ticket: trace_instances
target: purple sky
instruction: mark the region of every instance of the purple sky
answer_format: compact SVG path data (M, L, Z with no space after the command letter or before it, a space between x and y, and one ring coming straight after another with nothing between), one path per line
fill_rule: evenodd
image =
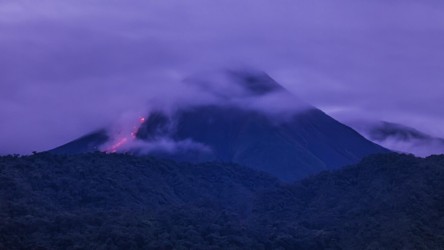
M237 65L245 65L264 70L284 86L301 98L343 121L358 119L383 120L402 123L435 135L444 136L444 1L380 0L297 1L293 0L222 0L218 1L198 0L183 1L113 0L78 0L0 1L0 153L28 153L33 150L40 151L54 147L116 120L124 114L145 112L148 99L155 98L172 100L193 94L179 83L182 79L199 71Z

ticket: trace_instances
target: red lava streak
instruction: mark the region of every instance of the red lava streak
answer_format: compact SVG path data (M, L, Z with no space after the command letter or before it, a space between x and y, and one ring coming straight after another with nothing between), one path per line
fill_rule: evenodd
M145 118L144 117L140 117L138 121L139 121L139 123L133 127L129 135L123 135L119 138L115 140L115 141L111 146L106 149L105 148L105 152L110 153L115 153L125 145L129 142L136 140L136 136L139 129L141 125L145 122Z
M118 149L125 144L128 140L128 138L122 138L114 144L107 150L105 151L112 153L118 152L117 151Z

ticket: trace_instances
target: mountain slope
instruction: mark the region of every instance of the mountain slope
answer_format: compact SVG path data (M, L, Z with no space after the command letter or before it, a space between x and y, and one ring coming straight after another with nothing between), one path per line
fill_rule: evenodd
M444 249L444 222L443 218L444 192L444 156L435 156L424 159L416 158L410 155L385 154L366 158L356 166L352 166L332 172L326 172L292 185L286 186L262 196L256 201L255 211L257 220L261 222L256 227L275 222L281 222L288 227L304 227L320 233L332 239L337 249Z
M277 123L261 113L234 108L207 106L184 111L177 114L176 126L172 135L173 139L177 141L188 139L211 146L214 153L210 156L206 153L199 156L203 159L211 159L228 162L235 162L270 173L284 180L295 180L323 170L335 168L358 161L363 157L373 153L384 152L384 149L366 140L351 129L337 122L319 110L315 109L308 110L295 115L289 120ZM142 126L138 133L138 137L149 141L155 132ZM152 124L149 118L146 127ZM170 123L165 123L167 127Z
M61 154L75 154L99 151L101 146L108 142L110 138L107 134L106 130L99 130L86 135L79 138L73 141L61 146L54 149L51 151Z
M352 126L354 127L370 140L392 150L407 153L411 153L423 157L435 154L444 154L444 139L432 136L410 127L399 124L383 121L385 122L351 122Z
M136 132L136 146L123 149L123 151L145 153L180 160L198 162L211 160L237 163L270 173L284 180L296 180L323 170L338 168L345 165L355 163L365 156L389 151L369 141L350 128L338 122L321 111L301 101L264 73L228 72L228 80L222 83L212 83L217 80L202 78L193 78L186 81L206 91L218 96L219 103L178 108L174 113L169 115L160 111L151 114ZM75 141L51 151L57 153L68 153L77 141ZM220 90L232 85L233 90L228 94ZM166 151L164 147L157 148L151 145L164 145L166 141L170 145ZM89 151L87 149L81 151L74 147L72 153Z
M293 184L282 184L268 175L239 166L213 163L199 164L178 163L147 157L137 157L128 155L94 153L68 156L44 154L23 157L11 156L0 157L0 249L260 249L444 249L444 209L444 156L435 156L424 159L406 155L388 154L365 158L361 163L340 170L325 172Z

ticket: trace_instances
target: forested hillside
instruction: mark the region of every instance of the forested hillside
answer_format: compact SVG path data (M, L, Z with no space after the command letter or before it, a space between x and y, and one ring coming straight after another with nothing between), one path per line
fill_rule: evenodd
M196 164L182 163L128 155L95 153L65 156L43 153L25 157L13 156L0 157L0 249L282 249L444 249L444 156L434 156L424 159L406 155L391 154L368 157L359 164L336 171L323 173L293 184L283 184L272 176L236 165L214 163Z

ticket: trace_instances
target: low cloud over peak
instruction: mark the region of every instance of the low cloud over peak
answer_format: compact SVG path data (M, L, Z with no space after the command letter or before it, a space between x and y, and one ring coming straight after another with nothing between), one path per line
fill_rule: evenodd
M158 1L131 0L127 1L67 1L46 0L42 1L0 1L0 130L0 153L22 153L47 149L110 123L126 112L146 113L147 101L155 99L161 104L166 99L201 103L207 97L193 96L194 90L180 82L191 74L210 68L222 68L234 65L250 65L263 70L284 87L314 106L319 107L336 117L368 117L399 122L442 136L443 111L442 106L443 80L444 4L440 1L354 1L350 0L328 1L286 1L249 0L243 1L225 0L214 2L200 0L185 2L176 0Z

